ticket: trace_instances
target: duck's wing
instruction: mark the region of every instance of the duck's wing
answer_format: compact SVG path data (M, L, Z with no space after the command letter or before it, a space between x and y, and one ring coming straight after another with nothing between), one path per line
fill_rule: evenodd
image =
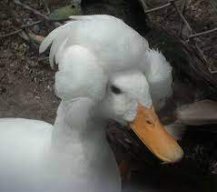
M54 66L54 61L59 64L61 63L62 54L66 48L70 46L77 45L82 46L88 49L99 58L100 64L107 72L121 70L129 68L133 68L135 69L141 67L141 63L143 60L144 53L148 48L149 46L146 40L130 27L121 20L112 16L104 15L92 15L90 16L71 16L72 21L70 21L64 25L57 28L50 33L45 39L42 43L40 47L40 52L44 52L51 44L51 48L49 58L51 66Z
M216 101L208 100L200 100L202 101L198 101L191 104L180 107L177 111L177 120L186 125L200 125L213 124L217 124L217 103Z

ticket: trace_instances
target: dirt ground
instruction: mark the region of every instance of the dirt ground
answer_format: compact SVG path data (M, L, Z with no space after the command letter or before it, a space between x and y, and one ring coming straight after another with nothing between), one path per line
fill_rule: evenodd
M2 36L17 30L23 25L28 24L32 22L41 20L41 18L19 6L15 5L12 1L2 0L0 3L0 117L18 117L38 119L47 121L53 123L54 121L59 100L54 94L53 84L55 71L51 70L46 55L39 56L38 51L38 44L31 40L25 41L21 32L2 39ZM141 149L141 145L130 132L124 131L115 131L118 125L111 122L110 129L110 140L115 151L117 156L123 156L131 162L133 167L131 172L130 181L125 181L124 187L126 191L132 192L132 186L137 185L137 192L141 191L182 192L192 191L213 192L217 190L217 137L215 132L206 131L206 127L199 129L190 128L181 144L186 152L186 156L182 162L175 165L162 165L145 149ZM207 0L189 0L186 12L187 17L195 31L198 32L212 28L217 26L217 14L210 5ZM169 9L149 15L149 20L157 26L162 25L168 32L175 33L179 32L180 22L173 9ZM212 64L213 70L216 70L217 48L217 36L216 33L196 39L207 58ZM43 22L39 24L26 29L26 33L30 32L35 34L44 36L55 27L51 22ZM44 5L35 0L22 2L47 15ZM154 1L154 4L149 1L150 7L162 4L164 1ZM56 0L54 7L66 5L63 1L60 3ZM216 130L215 125L212 130ZM123 155L118 154L123 152Z
M58 102L57 98L54 95L53 86L54 72L50 68L47 62L41 61L39 59L37 47L33 47L30 43L24 41L18 34L5 39L1 39L0 48L0 117L21 117L39 119L53 122ZM16 20L11 17L9 9L13 10L13 4L12 7L6 5L6 2L1 2L0 14L1 20L0 26L1 30L1 34L6 34L12 31L16 30L17 25L24 22L27 23L33 20L29 14L25 19L26 12L15 7L15 12L17 15ZM18 20L19 23L14 23Z

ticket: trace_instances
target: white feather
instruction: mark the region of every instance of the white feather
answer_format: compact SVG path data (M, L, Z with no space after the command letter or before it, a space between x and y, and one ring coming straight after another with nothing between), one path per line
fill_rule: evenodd
M77 20L71 21L60 27L51 32L45 39L42 43L40 47L40 52L45 51L51 44L50 59L50 63L52 67L53 65L54 58L56 59L55 55L59 55L58 51L62 45L67 38L67 43L65 43L64 48L74 45L80 45L90 50L93 54L97 55L101 65L105 71L110 72L121 70L128 68L141 68L141 64L143 59L144 52L148 49L148 44L146 40L135 31L119 19L111 16L105 15L94 15L92 16L76 16L70 17Z
M151 49L147 51L146 50L144 57L144 72L146 77L149 84L151 95L156 109L157 109L161 108L164 104L166 99L172 94L172 68L163 55L163 54L156 50Z
M90 51L90 50L78 45L73 45L75 46L68 47L64 52L62 56L59 60L60 62L59 66L59 70L56 74L55 79L55 86L56 92L59 97L64 100L70 100L77 97L87 97L97 101L104 97L107 79L107 77L102 69L99 65L98 60Z

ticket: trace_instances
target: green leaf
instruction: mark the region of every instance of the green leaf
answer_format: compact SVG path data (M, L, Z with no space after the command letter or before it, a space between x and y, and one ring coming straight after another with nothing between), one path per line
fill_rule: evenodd
M69 16L73 15L77 15L81 14L81 9L78 7L76 7L72 5L67 5L69 6L65 6L58 9L56 9L49 15L49 19L54 20L63 20L69 18Z

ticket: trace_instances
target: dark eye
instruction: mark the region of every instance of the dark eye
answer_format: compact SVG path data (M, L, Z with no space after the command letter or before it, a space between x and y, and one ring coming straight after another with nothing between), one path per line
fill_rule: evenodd
M121 94L122 92L119 88L113 85L111 85L111 91L116 94Z

